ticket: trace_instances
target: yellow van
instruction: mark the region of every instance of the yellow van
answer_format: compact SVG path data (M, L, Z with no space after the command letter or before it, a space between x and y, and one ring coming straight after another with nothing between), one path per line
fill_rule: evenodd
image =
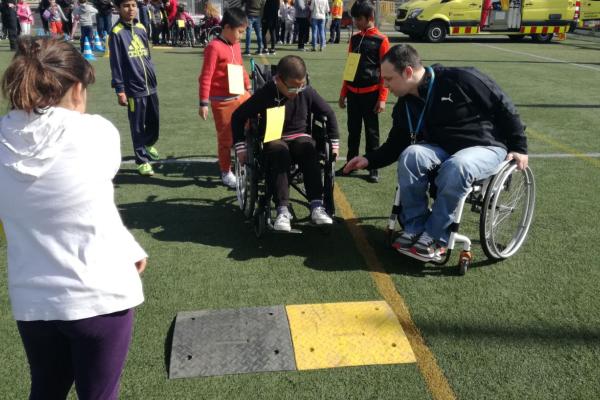
M579 7L578 11L575 16L575 20L572 27L574 28L595 29L600 28L600 0L576 0L576 7Z
M549 42L555 34L560 39L564 39L567 31L574 20L575 12L575 0L412 0L401 5L397 11L395 23L395 29L408 35L415 40L425 39L431 42L441 42L448 36L480 35L491 34L506 34L513 40L519 40L529 34L536 42ZM600 0L583 0L587 1L600 1Z

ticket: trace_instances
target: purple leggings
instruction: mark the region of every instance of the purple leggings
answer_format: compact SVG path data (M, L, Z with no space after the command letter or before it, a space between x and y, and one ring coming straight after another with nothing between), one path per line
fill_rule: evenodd
M30 367L31 377L31 387L30 400L44 399L51 400L57 399L65 400L74 381L78 398L82 400L95 399L110 400L118 398L120 376L125 362L131 337L134 311L130 309L110 314L72 321L16 321L23 342Z

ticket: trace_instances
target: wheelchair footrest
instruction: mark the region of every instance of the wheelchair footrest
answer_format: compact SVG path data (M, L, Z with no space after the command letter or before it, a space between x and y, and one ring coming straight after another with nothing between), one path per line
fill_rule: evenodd
M422 262L428 262L439 265L445 264L447 260L446 254L441 255L437 254L433 257L426 257L412 252L408 249L394 249L399 253L403 255L407 256Z

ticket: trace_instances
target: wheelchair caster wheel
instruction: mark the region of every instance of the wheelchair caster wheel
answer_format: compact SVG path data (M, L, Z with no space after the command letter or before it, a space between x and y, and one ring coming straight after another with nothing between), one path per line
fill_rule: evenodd
M385 242L387 246L387 247L391 247L393 243L394 239L394 230L387 228L386 228L384 233L385 235Z
M471 252L467 251L462 251L460 254L458 269L459 274L461 275L465 275L467 271L470 267L471 266L472 256Z
M261 238L264 233L266 229L266 216L264 212L258 212L254 217L253 223L254 227L254 231L257 238Z

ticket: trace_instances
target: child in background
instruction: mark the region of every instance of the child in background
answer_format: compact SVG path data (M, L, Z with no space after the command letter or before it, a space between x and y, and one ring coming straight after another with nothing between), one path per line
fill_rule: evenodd
M203 120L207 120L209 102L211 107L217 133L218 155L221 177L223 184L231 188L235 188L237 183L235 175L231 172L231 149L232 145L231 114L249 97L250 83L248 75L243 66L243 62L239 40L245 34L248 23L244 10L237 8L230 8L225 11L221 24L223 29L221 35L210 42L204 52L204 61L201 73L199 77L199 91L200 103L199 114ZM228 71L230 63L234 66L240 66L245 90L243 94L230 93Z
M330 36L329 43L340 43L340 32L341 22L343 15L343 0L332 0L331 15L332 21L330 27Z
M50 4L48 8L44 13L44 17L49 21L49 29L53 37L58 37L64 35L63 26L63 21L66 21L66 17L63 12L61 7L57 4L55 0L50 0Z
M75 20L79 22L81 34L80 40L80 44L81 52L84 53L84 47L86 36L91 46L94 42L93 27L93 22L95 17L98 12L96 8L87 2L87 0L78 0L78 4L75 8L73 12L73 16Z
M179 4L177 7L177 13L175 18L176 22L177 20L181 20L185 21L186 24L188 24L193 27L194 23L193 19L189 13L185 10L185 4Z
M205 26L208 28L219 25L221 21L221 16L218 9L211 3L210 2L206 4L205 17Z
M282 3L280 11L283 22L285 27L284 33L282 37L282 42L287 44L291 44L293 40L294 25L295 19L295 9L293 4L293 0L286 0Z
M33 23L33 15L30 8L28 3L23 0L18 0L17 7L17 14L19 21L21 29L21 35L31 35L31 27Z
M368 0L358 0L351 8L351 15L359 32L351 37L349 48L349 53L358 53L360 57L356 72L352 80L344 80L338 103L341 109L348 107L347 113L348 145L347 160L350 160L358 155L360 145L362 125L364 120L367 153L374 151L379 145L379 127L378 114L384 111L388 93L388 89L384 87L383 80L381 76L381 60L389 49L389 39L374 26L375 8ZM379 181L378 172L375 168L369 171L369 181L375 183ZM337 171L337 175L343 175L343 167Z
M109 39L110 63L112 75L111 87L115 88L119 105L128 107L128 116L138 173L143 176L151 176L155 173L149 161L157 161L160 157L154 145L159 139L159 104L157 92L157 81L153 63L150 56L148 38L144 26L135 19L138 10L136 0L116 0L120 18L111 31Z
M177 43L177 40L181 40L184 38L185 30L188 29L193 33L194 22L191 16L185 9L185 4L178 4L177 9L177 13L175 17L175 21L173 25L174 36L173 40L174 44ZM179 27L179 21L183 21L183 26Z

